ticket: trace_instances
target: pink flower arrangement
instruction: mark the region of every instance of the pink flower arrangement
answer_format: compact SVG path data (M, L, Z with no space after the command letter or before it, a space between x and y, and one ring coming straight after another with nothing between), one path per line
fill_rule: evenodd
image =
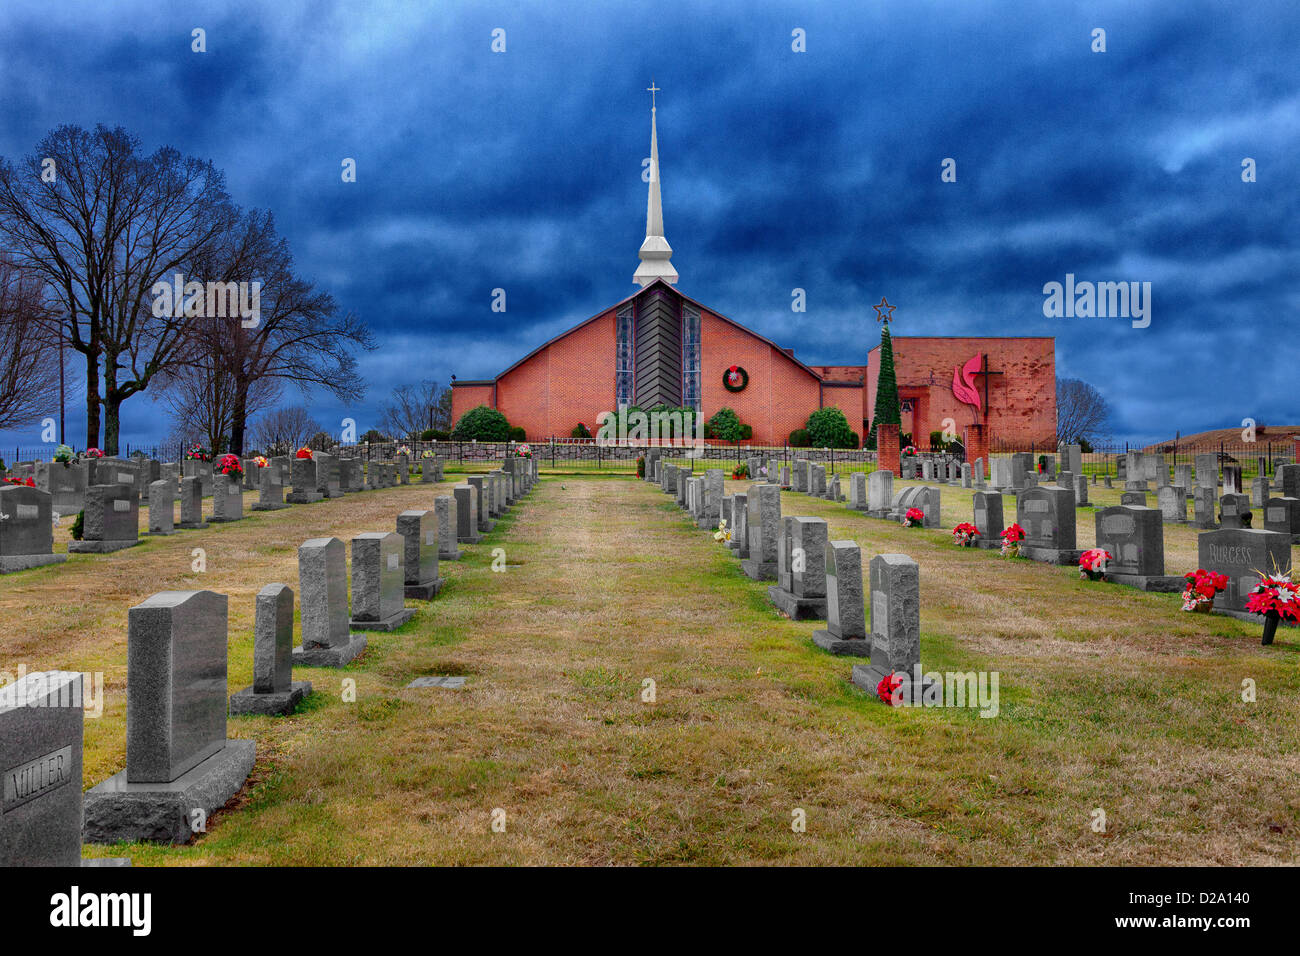
M903 523L904 527L921 527L924 520L924 514L922 510L918 508L913 507L908 509L905 515Z
M1094 548L1083 551L1079 560L1080 576L1085 579L1092 580L1104 579L1108 566L1107 562L1112 559L1112 555L1104 549Z

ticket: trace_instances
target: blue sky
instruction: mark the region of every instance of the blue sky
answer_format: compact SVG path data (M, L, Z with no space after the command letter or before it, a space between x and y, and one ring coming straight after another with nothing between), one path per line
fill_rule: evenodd
M166 144L217 163L240 204L272 209L302 271L371 323L380 347L360 360L372 387L364 401L346 407L327 397L306 402L331 431L347 416L368 427L393 386L423 378L487 378L554 334L628 295L644 230L649 78L657 81L665 225L684 292L791 348L808 364L863 363L879 335L871 306L884 295L897 306L895 335L1055 335L1059 373L1094 383L1116 408L1115 436L1136 439L1238 424L1243 418L1294 425L1300 254L1300 7L1293 2L1221 3L648 3L185 3L6 0L0 11L0 154L20 157L58 123L124 125L150 149ZM1122 318L1045 318L1043 286L1070 273L1082 280L1152 282L1152 324L1139 330ZM168 426L147 393L124 406L124 434L136 444L166 437ZM39 442L34 432L0 432L0 450ZM206 30L208 53L190 52L192 28ZM341 182L342 158L357 159L358 182ZM807 290L807 313L790 311L793 288ZM506 289L507 313L491 312L492 289ZM941 162L956 159L957 182L940 182ZM1243 158L1256 160L1257 182L1242 183ZM506 30L506 52L490 51L494 28ZM1091 51L1093 29L1106 30L1106 53ZM805 30L807 53L791 50L794 29ZM81 435L83 414L71 408L69 434Z

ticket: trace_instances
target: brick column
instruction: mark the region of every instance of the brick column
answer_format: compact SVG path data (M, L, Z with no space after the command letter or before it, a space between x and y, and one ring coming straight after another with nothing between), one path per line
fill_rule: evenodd
M989 443L986 425L981 424L972 424L967 426L967 461L973 466L977 459L982 459L983 463L982 467L985 473L982 477L987 478L991 472L991 467L989 459Z
M900 426L896 424L889 424L879 423L876 429L878 461L878 469L889 470L896 476L901 475L900 458L899 435Z

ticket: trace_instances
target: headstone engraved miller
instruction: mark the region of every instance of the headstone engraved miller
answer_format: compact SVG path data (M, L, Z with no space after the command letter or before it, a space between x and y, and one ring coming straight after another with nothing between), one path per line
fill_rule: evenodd
M833 654L866 657L870 655L870 642L866 631L861 558L861 550L855 541L837 540L829 542L826 560L827 628L814 631L812 636L815 644Z
M294 591L284 584L272 583L263 587L256 597L254 637L254 683L230 697L230 714L286 715L293 712L301 700L312 692L311 682L292 680L294 605Z
M107 553L139 545L139 528L138 501L133 484L92 485L88 488L84 516L82 540L69 542L69 553Z
M392 631L409 621L416 609L404 607L404 588L405 576L403 557L406 542L402 535L392 532L367 532L352 538L352 563L351 628L357 630Z
M438 533L435 513L425 510L412 509L400 513L397 518L396 531L404 540L404 597L418 600L432 600L441 588L442 580L439 575Z
M1130 506L1118 506L1101 509L1095 513L1095 546L1109 552L1113 557L1108 563L1108 580L1151 592L1179 592L1186 584L1181 576L1166 576L1163 541L1163 516L1158 509Z
M0 772L3 776L0 798L0 867L58 866L81 867L82 827L83 675L75 672L49 671L29 673L0 689Z
M357 657L366 646L368 640L364 635L351 633L349 627L346 559L344 543L335 537L310 539L299 546L299 591L301 595L301 619L302 645L293 651L294 666L327 667L342 667Z
M773 604L792 619L825 618L827 611L826 584L826 547L828 539L827 523L824 519L800 516L786 516L783 520L783 534L778 549L778 584L768 588L768 597Z
M86 792L84 800L85 837L89 842L146 841L185 843L192 837L195 820L206 819L240 791L256 760L254 740L227 739L227 596L210 591L170 591L156 594L128 611L126 769Z
M52 495L33 487L24 485L0 485L0 573L8 573L67 561L67 554L53 554Z
M1260 574L1284 573L1291 568L1291 545L1287 535L1269 530L1252 529L1222 529L1205 532L1197 536L1199 567L1226 575L1229 580L1227 588L1215 596L1214 609L1245 620L1260 621L1259 616L1245 612L1246 601L1251 592L1260 582Z

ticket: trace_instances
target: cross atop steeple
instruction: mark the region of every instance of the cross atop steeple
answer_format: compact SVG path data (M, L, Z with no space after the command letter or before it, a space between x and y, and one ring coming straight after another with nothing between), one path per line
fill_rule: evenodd
M659 279L671 284L676 283L679 275L670 262L672 250L664 235L657 140L656 108L653 97L660 90L652 80L652 86L646 90L652 93L652 118L651 149L648 172L649 189L648 194L646 236L639 251L640 264L634 274L634 282L644 287Z

